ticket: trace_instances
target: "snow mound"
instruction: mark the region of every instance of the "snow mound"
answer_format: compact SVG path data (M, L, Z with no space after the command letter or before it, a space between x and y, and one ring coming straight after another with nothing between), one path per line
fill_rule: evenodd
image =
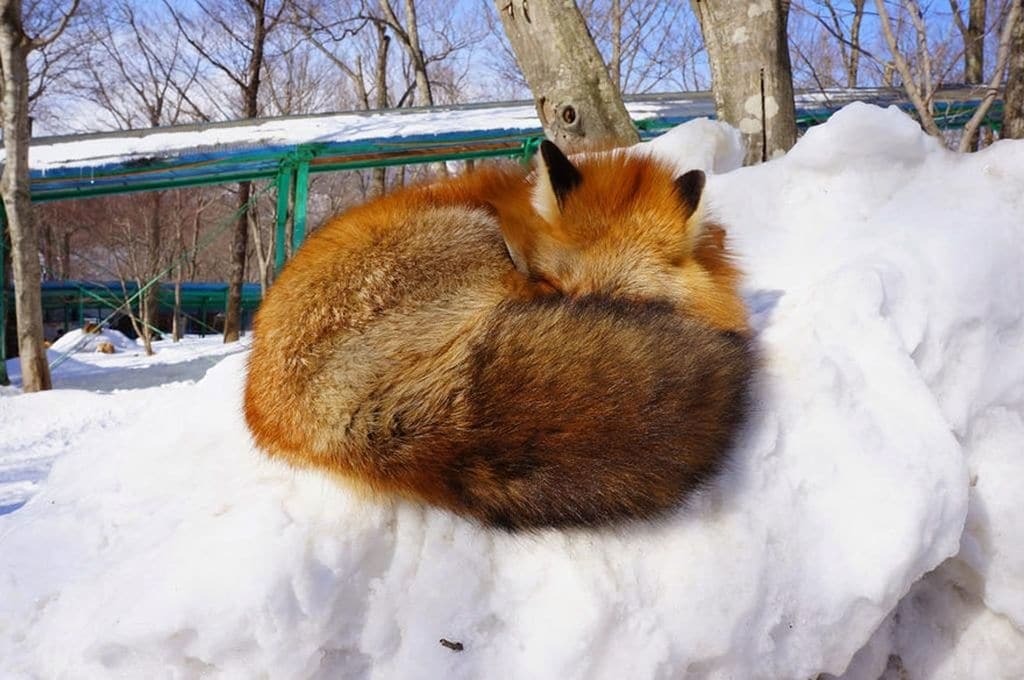
M679 174L692 169L701 169L707 173L722 174L741 167L745 155L742 137L737 129L725 123L701 118L676 127L648 142L640 144L633 148L648 151L657 157L674 164Z
M115 329L104 328L95 333L88 333L81 329L72 330L64 334L51 345L50 349L58 353L77 352L95 352L101 343L109 343L118 351L137 350L139 347L136 341L127 337L121 332Z
M228 356L196 385L170 392L100 444L87 440L57 461L44 488L22 509L0 518L0 675L100 677L449 678L803 678L848 672L847 677L1014 677L1022 665L1024 528L1018 508L1024 407L1024 142L1001 142L977 155L957 156L931 143L908 117L874 107L853 105L807 136L782 160L708 177L708 204L725 225L749 275L746 292L764 358L756 415L742 439L733 468L686 510L662 522L606 530L512 535L486 530L440 511L403 503L378 503L314 474L284 468L255 452L239 411L245 357ZM439 643L441 639L463 644L459 653Z

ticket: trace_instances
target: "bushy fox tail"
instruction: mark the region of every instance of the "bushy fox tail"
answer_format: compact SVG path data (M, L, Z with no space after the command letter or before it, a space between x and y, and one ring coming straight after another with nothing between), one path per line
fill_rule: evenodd
M471 354L467 395L469 419L460 429L468 435L456 438L441 477L448 488L434 497L447 496L455 511L504 528L592 526L621 520L651 518L669 511L722 467L747 410L755 357L747 339L682 316L668 304L639 304L588 296L574 301L563 298L528 302L506 301L495 311Z

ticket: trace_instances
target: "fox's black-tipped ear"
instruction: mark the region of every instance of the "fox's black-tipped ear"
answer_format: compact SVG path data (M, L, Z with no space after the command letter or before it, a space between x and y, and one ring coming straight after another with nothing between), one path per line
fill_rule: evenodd
M555 144L547 140L542 140L540 147L537 171L537 183L535 187L533 204L538 213L548 221L554 221L564 204L565 199L583 180L580 172Z
M551 186L560 207L563 205L564 199L582 180L582 176L579 171L554 143L544 139L540 146L540 152L543 159Z
M687 172L675 179L675 187L678 195L683 205L687 212L687 218L698 212L698 210L706 181L705 173L701 170L692 170Z

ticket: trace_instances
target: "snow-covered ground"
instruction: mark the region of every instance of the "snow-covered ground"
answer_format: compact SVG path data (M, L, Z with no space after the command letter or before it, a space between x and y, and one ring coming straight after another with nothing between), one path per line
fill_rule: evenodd
M248 338L237 344L225 346L221 336L189 336L177 344L165 339L154 343L155 356L147 357L141 345L115 330L105 329L100 334L85 334L78 330L69 331L48 349L48 358L55 367L52 374L55 391L14 397L18 389L0 387L0 516L22 506L39 488L46 478L54 460L85 445L104 446L108 440L142 413L157 408L163 396L187 388L205 375L206 371L226 355L243 351L248 345ZM8 373L15 383L20 382L20 366L17 360L7 360ZM112 342L117 350L112 354L96 353L96 344L103 341ZM169 412L168 421L173 422L175 415Z
M437 510L367 499L322 477L273 464L254 450L239 413L244 353L215 360L197 343L183 345L196 359L115 369L125 355L77 355L51 394L0 395L0 465L39 453L53 468L26 506L0 517L0 677L545 678L812 678L823 672L854 679L1023 677L1024 667L1024 515L1018 510L1024 463L1024 142L1004 142L967 157L947 152L899 111L853 104L805 136L786 158L738 170L735 134L707 120L687 124L654 142L659 153L717 172L708 182L709 208L727 226L748 274L746 289L764 359L757 413L740 443L734 467L690 507L664 522L609 530L513 535L491 532ZM148 370L179 383L158 386L143 377Z

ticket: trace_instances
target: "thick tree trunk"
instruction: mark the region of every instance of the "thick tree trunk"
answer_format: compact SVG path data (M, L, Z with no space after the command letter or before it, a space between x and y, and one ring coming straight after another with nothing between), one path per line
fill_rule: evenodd
M497 6L505 30L524 76L533 94L540 120L548 137L567 152L595 146L627 145L639 142L639 136L627 112L617 85L613 83L576 4L570 0L497 0Z
M12 261L19 354L22 371L22 387L27 392L49 389L52 383L45 351L41 299L41 277L38 235L31 210L28 159L29 128L28 111L29 76L27 66L27 56L31 45L22 28L20 2L16 0L0 0L0 63L3 69L3 115L5 163L0 184L11 239Z
M1018 17L1012 29L1008 62L1008 71L1004 99L1004 117L1002 137L1016 139L1024 139L1024 9L1018 12ZM1020 4L1023 0L1014 0Z
M792 147L796 140L795 107L787 35L788 4L779 0L764 0L754 3L742 3L723 0L691 0L700 21L712 74L713 90L718 118L738 127L747 145L746 164L752 164L778 156Z

